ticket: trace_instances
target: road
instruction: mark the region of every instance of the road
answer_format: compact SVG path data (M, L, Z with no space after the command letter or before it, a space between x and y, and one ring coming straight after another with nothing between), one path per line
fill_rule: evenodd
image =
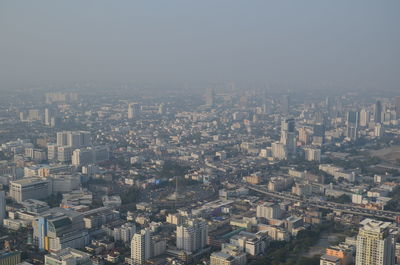
M318 201L310 199L300 197L286 193L269 191L266 187L255 185L247 184L246 187L250 190L264 194L273 197L282 199L287 200L304 203L308 205L323 209L328 209L333 211L337 211L365 216L386 219L391 221L395 221L397 216L400 216L400 212L394 212L381 210L367 209L362 207L356 206L349 204L343 204L327 201Z

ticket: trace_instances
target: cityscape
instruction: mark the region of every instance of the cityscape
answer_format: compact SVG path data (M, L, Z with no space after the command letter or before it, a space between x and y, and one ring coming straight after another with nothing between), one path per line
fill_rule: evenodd
M13 76L5 51L6 64L0 63L0 91L0 265L123 265L352 265L400 265L400 84L398 67L380 84L378 78L372 77L378 84L371 82L368 76L352 81L317 81L303 82L289 77L284 81L261 75L250 79L250 73L238 73L233 65L230 80L211 80L209 74L204 73L204 80L162 79L154 69L154 80L145 80L133 75L132 80L113 80L117 75L110 66L97 65L94 56L91 68L109 67L110 82L104 82L105 74L81 82L72 66L68 80L36 78L40 69L28 74L22 70ZM6 0L4 26L0 17L0 35L11 36L10 17L22 18L24 14L14 2ZM97 12L120 12L123 17L135 4L126 3L114 10L98 9L99 5L87 11L90 18ZM253 5L254 18L239 25L268 25ZM396 4L378 4L389 21L396 20L390 7L400 7ZM201 4L184 4L184 13L193 5L205 12L213 4L206 1ZM393 50L389 44L384 52L399 63L399 46ZM195 12L185 18L194 25L181 26L196 29L199 15ZM212 69L212 48L208 54L201 54L193 64L202 62L203 55ZM44 69L48 59L62 62L61 56L31 62ZM223 33L223 18L232 19L218 14L215 26ZM375 12L362 7L359 16L363 23L368 20L364 15ZM79 15L80 5L77 0L66 5ZM234 8L224 1L225 5L214 7L218 11ZM320 6L310 5L312 14L325 10ZM51 3L36 8L58 10ZM51 37L42 31L37 32L50 42ZM258 49L256 40L249 39L250 46ZM306 75L308 70L298 68L298 75ZM343 24L337 27L348 27L351 23L345 18ZM235 49L224 46L229 56L241 56L228 53ZM173 69L180 59L164 67ZM164 20L154 22L163 30ZM96 50L97 41L85 51ZM11 51L13 46L7 42L2 45ZM226 65L221 71L221 77L230 68ZM83 71L77 60L76 73ZM154 28L142 24L144 32ZM27 17L40 19L34 12ZM297 63L294 54L288 62ZM359 60L357 68L367 67ZM150 50L158 46L149 42ZM249 4L243 2L237 7L241 8ZM381 63L371 59L370 65ZM315 72L322 79L324 72ZM206 14L214 20L212 11ZM210 27L210 36L216 33ZM234 31L247 36L245 32Z

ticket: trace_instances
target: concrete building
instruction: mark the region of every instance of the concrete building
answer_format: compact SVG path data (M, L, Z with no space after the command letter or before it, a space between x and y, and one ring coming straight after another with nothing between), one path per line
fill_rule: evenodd
M185 224L177 226L176 233L176 244L177 248L185 251L186 252L194 252L205 247L207 243L208 231L208 226L205 220L199 219L188 219Z
M12 252L0 251L0 265L15 265L21 262L21 252Z
M238 246L240 250L250 255L255 256L263 254L269 244L269 240L270 240L266 232L262 231L261 232L253 233L243 231L238 234L230 238L230 245Z
M42 199L47 197L52 194L51 181L46 179L36 178L27 178L10 182L10 196L18 202L21 202L27 199Z
M140 116L141 112L141 105L138 103L130 103L128 106L128 119L132 119L137 118Z
M61 250L48 254L45 255L45 265L90 265L92 264L91 255L87 253L71 248L66 248Z
M320 265L340 265L340 259L338 257L330 256L325 254L321 256L320 261Z
M376 220L370 219L366 219L361 222L362 227L360 229L357 237L356 256L356 265L395 265L395 241L394 236L391 232L391 227L392 223L388 222L384 222Z
M143 229L138 233L134 234L134 235L131 242L131 255L132 265L138 265L145 264L146 261L151 258L151 233L149 229Z
M133 237L136 232L136 227L134 224L130 223L126 223L122 225L122 226L114 228L113 232L114 240L115 241L121 240L122 241L125 243L131 242Z
M321 158L321 150L317 148L309 147L308 147L304 149L305 151L305 159L308 161L313 161L320 162Z
M281 216L281 209L279 205L274 203L266 202L264 204L260 205L257 206L256 212L256 216L259 217L267 219L279 219Z
M210 265L244 265L247 263L246 254L237 247L236 246L232 246L230 247L226 247L221 250L222 251L212 253L210 257Z

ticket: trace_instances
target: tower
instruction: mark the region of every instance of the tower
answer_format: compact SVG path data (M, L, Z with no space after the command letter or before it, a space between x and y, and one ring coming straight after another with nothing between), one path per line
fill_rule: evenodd
M347 131L346 135L349 140L354 141L358 139L358 130L359 116L359 112L357 111L349 111L347 114Z
M400 119L400 96L397 96L396 99L395 107L396 115L396 119Z
M5 210L6 208L5 193L4 191L0 190L0 225L1 227L3 223L3 219L4 220L6 216L6 212Z
M283 115L288 115L290 112L290 96L288 95L284 95L282 99L281 106L281 111Z
M214 89L210 87L211 88L208 88L206 92L205 99L206 106L211 107L213 107L215 102L214 103L215 99L215 94Z
M284 145L289 155L295 153L296 149L296 139L295 126L295 122L293 118L286 118L282 120L281 125L281 138L280 142Z
M390 230L391 222L384 222L371 219L366 219L361 222L362 227L360 229L357 237L356 258L356 265L395 265L395 240L393 235Z
M207 223L202 219L189 219L186 224L177 226L176 235L176 244L177 248L183 250L187 252L194 252L205 247L207 243L208 229Z
M130 103L128 106L128 119L132 119L137 118L140 116L141 112L141 105L138 103Z
M151 234L150 230L146 228L142 230L138 233L134 234L131 243L131 254L132 264L134 265L138 265L145 264L146 261L151 258Z
M377 123L381 123L382 110L382 106L381 101L378 100L374 105L374 122Z

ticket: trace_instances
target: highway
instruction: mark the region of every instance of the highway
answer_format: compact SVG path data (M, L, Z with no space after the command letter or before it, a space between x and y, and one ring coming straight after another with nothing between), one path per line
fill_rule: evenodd
M246 184L246 187L250 190L264 194L273 197L281 199L304 203L308 205L323 209L328 209L333 211L337 211L359 215L378 218L386 219L391 221L395 221L397 216L400 216L400 212L395 212L380 210L368 209L350 204L344 204L336 203L328 201L318 201L306 198L302 198L297 196L285 193L269 191L266 187L256 185Z

